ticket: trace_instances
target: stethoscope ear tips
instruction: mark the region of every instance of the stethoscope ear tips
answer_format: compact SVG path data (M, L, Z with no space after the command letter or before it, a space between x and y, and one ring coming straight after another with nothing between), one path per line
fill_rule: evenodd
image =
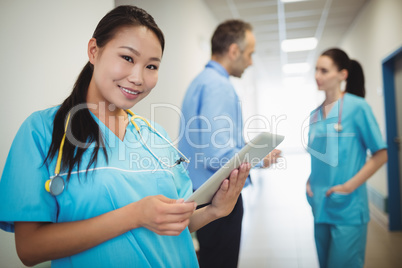
M54 196L56 196L62 193L64 189L64 182L63 178L59 176L55 176L55 177L46 181L45 186L46 191L53 195Z

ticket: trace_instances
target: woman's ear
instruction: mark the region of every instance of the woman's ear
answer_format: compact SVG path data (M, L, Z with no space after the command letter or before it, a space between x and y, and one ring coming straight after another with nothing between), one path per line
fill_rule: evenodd
M99 48L97 46L96 40L95 38L91 38L89 41L88 45L88 49L87 53L88 53L89 62L92 64L94 64L97 56L98 54Z
M340 71L341 76L341 80L346 80L348 77L348 70L344 69Z

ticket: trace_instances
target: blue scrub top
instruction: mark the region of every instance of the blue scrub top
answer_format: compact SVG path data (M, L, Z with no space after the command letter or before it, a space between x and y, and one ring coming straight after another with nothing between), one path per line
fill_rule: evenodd
M349 194L333 193L329 197L325 196L326 191L333 186L345 183L355 175L365 164L368 150L373 154L379 150L386 148L386 144L382 138L377 122L368 103L361 97L346 93L343 102L343 108L340 109L341 99L336 102L327 117L323 119L321 106L311 113L310 122L308 150L311 156L311 166L310 183L314 196L312 197L307 196L308 201L312 207L315 223L322 223L351 225L368 223L369 219L369 213L367 191L365 183ZM343 128L342 132L337 132L333 126L338 123L340 110L341 110L341 123Z
M218 62L210 60L207 64L204 69L191 83L185 95L182 106L182 113L184 118L181 122L180 127L180 133L179 148L190 160L188 167L189 174L193 183L194 190L198 189L201 185L242 148L245 144L243 137L243 123L240 99L230 81L228 72Z
M128 125L123 142L101 122L95 117L106 140L109 162L107 164L103 152L99 152L96 166L92 166L86 174L87 164L93 151L90 147L84 154L80 169L73 171L70 180L61 194L55 197L45 190L45 181L55 174L56 156L51 163L43 164L51 142L54 117L59 107L56 107L34 113L23 123L14 140L7 159L0 183L0 229L14 232L14 221L53 222L67 222L88 219L117 209L148 196L161 194L171 199L186 198L192 193L192 184L185 169L180 165L173 168L166 168L159 163L140 142L138 134L132 124ZM187 228L178 236L161 236L145 228L137 228L76 255L52 261L52 267L198 267L198 264L191 236ZM175 161L178 157L177 153L160 138L147 128L143 121L135 120L141 127L141 132L145 140L154 153L166 161ZM166 137L167 133L158 126L155 126ZM66 179L66 173L61 173L62 178Z

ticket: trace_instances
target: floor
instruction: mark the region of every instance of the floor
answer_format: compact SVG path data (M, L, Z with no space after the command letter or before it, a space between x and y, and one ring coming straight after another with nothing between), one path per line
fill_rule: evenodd
M239 268L259 267L282 268L318 268L318 262L315 250L313 234L313 220L310 208L305 197L305 183L309 174L309 158L307 154L295 154L284 157L283 162L279 165L268 170L256 170L252 172L253 185L243 190L245 212L244 217L241 249L239 263ZM368 232L365 268L391 268L402 267L402 232L390 232L373 218L368 225Z

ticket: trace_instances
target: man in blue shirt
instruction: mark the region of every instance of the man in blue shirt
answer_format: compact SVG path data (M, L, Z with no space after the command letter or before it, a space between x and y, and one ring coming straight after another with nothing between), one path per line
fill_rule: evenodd
M229 79L230 75L240 78L244 70L252 64L252 55L255 49L255 38L250 24L239 20L228 20L219 25L213 34L211 42L212 55L204 70L192 81L183 100L182 111L185 120L181 122L180 131L183 135L179 142L179 149L191 160L188 168L189 174L192 181L194 190L198 188L245 145L243 137L242 114L239 97ZM239 253L243 210L241 194L232 213L228 216L207 225L196 232L200 244L199 259L200 267L237 267ZM268 166L270 161L275 162L270 156L264 159L263 166Z

